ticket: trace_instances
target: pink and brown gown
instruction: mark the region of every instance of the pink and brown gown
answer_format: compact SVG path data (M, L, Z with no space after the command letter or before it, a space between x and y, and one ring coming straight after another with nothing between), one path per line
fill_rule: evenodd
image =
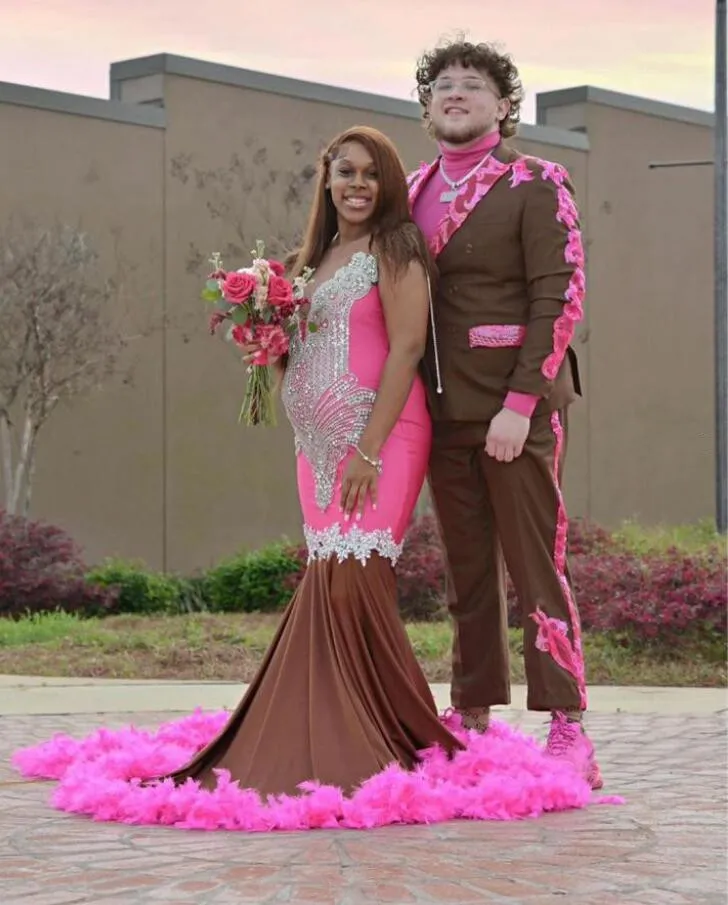
M384 448L377 511L368 506L361 521L346 522L338 511L342 474L370 414L388 350L374 257L359 252L313 294L311 316L321 328L293 346L282 394L296 437L299 490L311 560L255 679L232 716L200 713L162 726L151 735L134 728L101 730L79 740L62 735L14 753L13 764L26 777L60 779L51 801L60 810L92 815L96 820L175 825L189 829L286 830L341 826L363 828L395 823L431 823L451 819L518 819L585 805L593 798L588 782L566 762L544 756L534 741L496 721L485 734L459 732L456 720L441 720L398 615L393 567L424 478L431 434L422 386L417 382ZM467 745L464 756L444 757L432 748L437 745L450 754ZM409 772L427 747L420 770ZM352 795L345 800L330 785ZM458 740L443 725L450 722Z
M398 613L394 567L402 548L403 538L425 477L432 435L423 387L417 379L402 412L381 453L383 464L376 511L368 500L362 519L347 521L339 510L342 475L370 416L388 352L388 340L377 283L377 262L374 256L359 251L313 294L309 317L319 328L293 341L281 396L295 435L298 488L310 561L259 671L225 728L192 762L172 776L178 782L192 776L208 787L216 785L215 770L227 770L241 787L268 793L295 793L300 783L311 779L349 791L393 762L412 768L420 750L438 744L450 753L462 746L440 722L431 692L416 659Z

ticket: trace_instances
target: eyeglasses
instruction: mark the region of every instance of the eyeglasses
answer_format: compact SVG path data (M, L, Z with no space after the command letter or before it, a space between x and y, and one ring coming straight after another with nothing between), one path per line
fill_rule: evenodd
M469 77L460 81L456 81L450 78L439 78L430 83L430 89L433 94L442 95L446 95L458 90L468 94L473 94L485 91L490 91L495 94L492 88L482 79L474 77Z

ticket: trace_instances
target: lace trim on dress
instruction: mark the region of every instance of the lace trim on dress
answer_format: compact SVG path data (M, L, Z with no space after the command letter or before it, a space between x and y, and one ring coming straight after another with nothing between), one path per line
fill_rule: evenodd
M342 530L341 525L335 524L324 529L314 529L309 526L304 526L304 534L308 550L308 561L324 560L336 555L338 561L342 562L350 556L354 556L364 566L372 553L377 553L395 565L402 552L403 544L395 542L391 529L362 530L357 526Z

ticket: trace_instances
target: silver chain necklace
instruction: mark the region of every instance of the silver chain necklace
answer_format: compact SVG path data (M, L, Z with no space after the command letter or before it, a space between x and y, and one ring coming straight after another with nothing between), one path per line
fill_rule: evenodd
M444 203L448 203L453 201L461 191L464 185L483 165L492 153L492 150L488 150L482 159L463 177L456 181L449 178L445 171L442 158L440 158L439 166L440 174L449 187L449 189L441 193L440 197L440 201Z

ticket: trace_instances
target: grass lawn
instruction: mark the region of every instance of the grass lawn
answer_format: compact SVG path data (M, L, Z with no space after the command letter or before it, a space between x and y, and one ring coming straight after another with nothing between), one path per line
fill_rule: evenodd
M0 619L0 673L41 676L240 681L250 681L274 632L279 616L250 614L199 614L161 617L127 616L83 620L64 614L52 614L16 621ZM585 638L586 675L590 684L721 687L726 685L726 666L723 647L718 644L715 649L671 649L660 652L629 649L610 636L591 635ZM451 630L448 622L408 624L407 630L429 681L449 681ZM523 683L521 632L513 630L510 637L512 682Z
M687 554L722 552L725 556L728 540L717 533L714 521L704 520L699 522L685 525L644 527L633 521L627 521L618 529L612 533L612 537L619 545L640 555L655 553L662 553L672 548Z

